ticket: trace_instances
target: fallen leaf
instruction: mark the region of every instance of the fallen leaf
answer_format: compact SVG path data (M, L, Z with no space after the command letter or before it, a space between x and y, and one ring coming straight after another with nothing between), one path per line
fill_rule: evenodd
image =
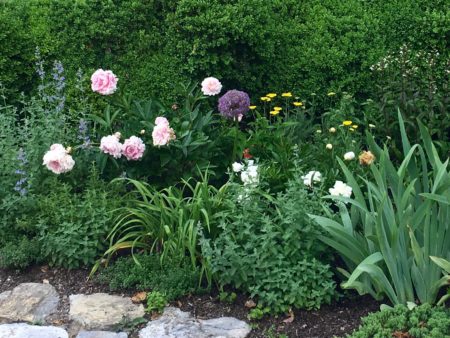
M285 323L291 323L293 322L295 317L293 312L291 308L288 313L289 317L282 321Z
M155 311L154 310L151 314L151 320L155 320L161 317L161 314Z
M144 301L147 297L147 293L143 291L144 292L137 292L131 299L133 303L140 303Z
M251 299L247 300L245 303L245 307L249 308L253 308L257 306L257 304Z

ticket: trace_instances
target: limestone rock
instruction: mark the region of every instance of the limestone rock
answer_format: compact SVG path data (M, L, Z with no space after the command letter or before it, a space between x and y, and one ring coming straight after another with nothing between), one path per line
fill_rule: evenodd
M116 333L117 332L103 331L80 331L76 337L77 338L128 338L128 334L124 332Z
M56 310L59 302L59 296L54 287L49 284L31 283L23 283L14 288L12 291L8 291L0 294L0 323L24 321L27 322L41 322L45 321L45 318Z
M223 317L206 320L199 320L201 326L203 331L207 333L211 337L246 337L250 333L251 329L249 325L245 322L232 317Z
M247 336L251 330L247 323L231 317L225 317L206 320L198 320L190 316L189 312L185 312L173 307L167 307L161 317L156 320L149 322L146 327L139 332L139 338L227 338L243 338Z
M113 328L114 325L120 322L124 319L131 320L144 316L145 313L142 304L136 305L132 303L131 299L118 296L110 295L103 293L98 293L90 295L85 295L79 294L70 296L70 310L69 314L71 319L83 328L87 330L107 330Z
M41 326L31 325L24 323L18 323L16 324L6 324L0 325L0 338L69 338L68 333L64 329L52 326Z

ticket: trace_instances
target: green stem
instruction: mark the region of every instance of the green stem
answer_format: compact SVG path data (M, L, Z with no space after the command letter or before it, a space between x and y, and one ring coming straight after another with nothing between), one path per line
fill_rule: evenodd
M232 164L235 160L236 156L237 141L239 128L239 122L237 118L236 118L234 122L235 122L235 136L234 140L232 156L231 161Z

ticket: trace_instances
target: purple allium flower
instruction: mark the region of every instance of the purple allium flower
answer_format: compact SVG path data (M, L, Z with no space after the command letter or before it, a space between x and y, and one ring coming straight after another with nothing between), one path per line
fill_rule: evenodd
M250 103L250 99L247 93L237 90L229 90L221 97L219 99L218 109L223 116L227 118L239 118L239 116L243 116L249 109Z

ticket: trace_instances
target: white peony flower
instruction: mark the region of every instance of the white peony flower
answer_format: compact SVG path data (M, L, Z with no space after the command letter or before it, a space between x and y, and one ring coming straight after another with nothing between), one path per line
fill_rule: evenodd
M334 196L352 197L351 196L352 192L352 188L346 184L341 181L336 181L334 185L334 187L329 189L329 193Z
M344 154L344 159L348 161L353 160L355 157L355 153L353 152L348 152Z
M313 184L313 182L320 182L321 180L321 173L317 171L309 171L307 174L301 177L305 185L310 186L310 188Z
M235 161L232 165L232 170L237 173L242 171L244 167L244 165L240 163L236 162Z

